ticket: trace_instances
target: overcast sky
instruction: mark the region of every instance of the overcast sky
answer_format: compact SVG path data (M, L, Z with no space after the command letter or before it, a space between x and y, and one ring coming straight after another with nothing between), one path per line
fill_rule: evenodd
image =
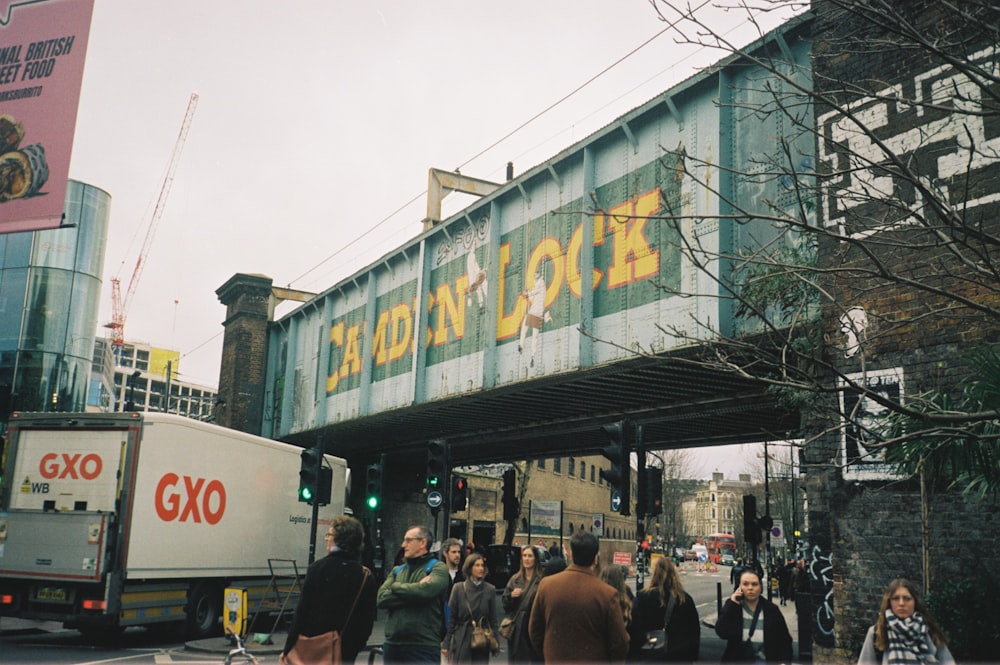
M191 93L201 95L167 203L126 320L125 338L181 351L181 378L212 387L218 383L224 310L213 292L236 272L261 273L283 286L319 293L421 232L428 168L461 169L463 174L500 182L508 160L520 174L723 56L677 44L665 27L647 0L510 0L504 1L262 0L95 0L70 176L108 191L113 198L100 322L111 321L111 278L118 276L127 290ZM716 15L716 23L746 42L755 36L739 15ZM446 216L463 206L460 196L446 198ZM769 15L764 27L775 27L782 19Z

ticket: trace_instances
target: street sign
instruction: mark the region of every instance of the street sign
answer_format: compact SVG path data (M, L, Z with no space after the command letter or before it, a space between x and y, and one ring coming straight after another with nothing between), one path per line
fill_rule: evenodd
M773 547L780 547L784 546L783 522L779 519L775 519L770 531L771 545Z
M620 494L618 490L612 490L611 495L610 503L610 507L613 512L620 512L621 505L622 503Z
M426 502L429 507L433 509L438 508L442 505L443 501L443 496L441 492L436 490L433 490L427 493Z

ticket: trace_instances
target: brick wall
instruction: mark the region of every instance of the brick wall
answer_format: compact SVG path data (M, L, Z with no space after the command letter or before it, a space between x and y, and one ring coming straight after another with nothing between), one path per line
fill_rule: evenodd
M972 279L995 252L988 243L970 264L940 241L963 226L926 206L927 199L903 174L910 169L943 195L970 232L997 224L1000 160L974 156L962 146L971 142L981 147L997 138L996 120L974 121L949 111L956 98L955 68L918 50L905 48L898 37L833 1L814 1L814 85L821 93L851 104L869 127L877 128L874 137L855 132L833 108L817 105L818 163L831 177L823 194L821 224L845 234L868 234L882 269L940 288L941 294L907 287L878 275L872 257L847 243L826 239L819 246L821 267L842 270L824 285L834 297L825 303L823 315L829 358L841 373L858 376L892 370L901 374L903 399L931 390L958 394L960 381L970 373L961 356L968 349L997 342L1000 299L992 281ZM896 577L907 577L931 590L1000 564L995 498L981 501L941 487L932 487L927 499L930 579L924 579L921 493L918 481L876 474L866 477L843 467L844 432L829 411L818 410L806 418L808 434L816 435L805 451L809 507L815 662L855 662L867 627L873 623L885 585ZM901 14L926 35L956 44L952 52L972 61L983 47L973 26L955 25L942 3L918 0L893 3ZM845 352L840 319L850 307L862 308L868 321L859 353ZM899 162L883 159L875 139L896 147ZM891 225L909 220L914 211L927 217L928 224ZM894 98L935 102L935 107L898 103ZM875 157L874 165L851 158L859 153ZM868 200L854 197L868 187ZM832 396L826 406L839 406ZM846 3L857 8L869 3Z
M219 398L225 400L225 406L218 410L218 422L225 427L260 435L267 354L268 326L272 279L258 275L236 274L216 291L218 298L227 307L218 394Z

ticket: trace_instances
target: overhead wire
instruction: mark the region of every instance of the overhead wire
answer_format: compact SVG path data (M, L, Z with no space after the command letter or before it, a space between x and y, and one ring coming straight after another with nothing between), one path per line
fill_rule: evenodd
M464 161L456 167L457 171L484 155L573 97L672 29L687 15L693 14L712 2L712 0L703 0L696 8L690 9L656 33L572 90L510 131L500 138ZM426 189L412 197L359 235L298 276L288 282L288 287L304 278L369 236L407 208L422 199L427 193ZM620 99L671 69L681 62L694 56L693 52L673 64L617 98ZM184 353L181 357L187 356L203 347L220 336L221 332L214 335L189 351ZM740 26L732 26L724 35L736 29Z

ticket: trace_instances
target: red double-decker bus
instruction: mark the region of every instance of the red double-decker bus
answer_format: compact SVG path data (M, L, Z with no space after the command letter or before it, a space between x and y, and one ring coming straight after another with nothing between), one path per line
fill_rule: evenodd
M721 562L722 555L726 553L730 554L732 558L731 560L735 560L737 550L736 541L733 534L719 533L704 536L704 544L706 547L710 561L717 564Z

